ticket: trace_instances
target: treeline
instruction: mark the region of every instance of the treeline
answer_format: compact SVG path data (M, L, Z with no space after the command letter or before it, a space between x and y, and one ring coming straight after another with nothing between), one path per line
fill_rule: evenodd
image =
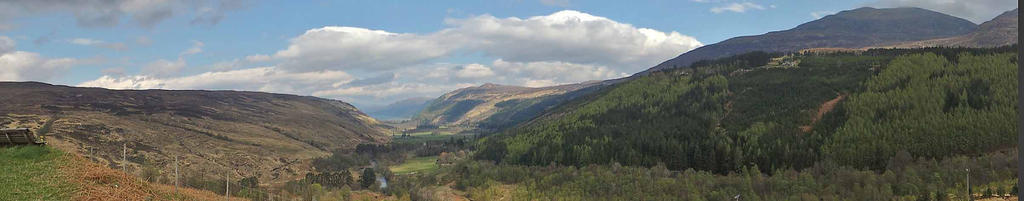
M1016 59L1008 47L989 49L934 48L910 50L871 50L857 54L789 55L800 61L797 68L775 68L765 65L777 54L755 53L699 63L696 68L657 73L631 80L572 101L531 122L481 140L476 158L507 164L542 166L553 164L581 167L591 164L614 164L650 167L662 163L670 170L697 169L723 174L755 165L765 172L791 168L801 170L826 159L857 168L883 169L888 158L901 151L906 151L914 157L942 158L962 154L979 154L1016 145L1011 138L1015 135ZM839 103L818 120L817 115L825 102L835 99ZM955 62L937 54L947 55L956 52Z
M953 62L935 54L926 53L900 57L891 62L888 67L865 83L866 90L850 97L843 107L849 115L848 119L835 133L822 148L827 156L842 164L879 169L885 166L885 160L903 149L915 156L938 158L959 154L975 155L1002 148L1015 147L1017 128L1016 124L1017 82L1016 54L1008 53L981 55L962 53L956 56L959 62Z
M956 156L941 160L911 157L908 152L901 152L887 160L886 167L879 172L854 168L829 161L820 162L802 170L778 169L771 172L763 172L754 166L747 166L725 175L691 169L673 171L660 164L649 168L613 165L590 165L579 167L555 165L540 166L498 165L488 161L466 160L432 174L412 177L395 181L406 183L394 185L426 187L453 184L452 188L467 192L470 199L477 200L555 200L733 200L737 197L742 200L964 200L967 195L966 169L970 169L970 180L975 198L1015 195L1016 182L1017 154L1015 148L988 153L977 157ZM430 192L402 191L392 193L403 196L409 193L413 200L430 200Z

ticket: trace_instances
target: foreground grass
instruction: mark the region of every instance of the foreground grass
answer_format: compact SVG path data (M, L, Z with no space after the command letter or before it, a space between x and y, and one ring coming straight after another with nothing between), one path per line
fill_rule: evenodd
M186 188L179 188L176 193L173 186L146 182L132 175L124 173L50 147L40 146L18 146L14 147L0 147L0 200L149 200L224 200L222 196L209 191ZM241 200L234 196L231 200Z
M389 167L390 171L396 174L406 174L415 172L419 172L432 170L436 170L438 167L436 163L437 156L429 156L427 157L420 157L412 158L407 160L403 163L399 165Z
M75 185L69 182L69 178L59 172L58 168L68 162L63 159L63 152L44 146L16 146L0 148L0 185L3 189L0 193L0 200L69 200L74 192L78 189Z

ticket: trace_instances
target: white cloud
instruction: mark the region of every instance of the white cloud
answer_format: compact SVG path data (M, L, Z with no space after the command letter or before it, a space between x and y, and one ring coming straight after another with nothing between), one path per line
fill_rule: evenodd
M187 49L179 54L183 56L186 55L192 55L197 54L203 52L203 51L202 47L206 45L202 42L200 41L193 41L193 45L188 49Z
M291 40L289 47L274 54L273 58L283 60L282 67L298 71L314 71L328 69L337 69L386 70L424 62L428 60L444 56L452 49L441 42L428 37L412 34L400 34L354 27L338 27L330 26L310 30Z
M253 54L242 58L218 62L209 66L210 72L188 76L174 76L187 66L183 58L176 61L160 60L151 63L148 71L136 76L105 76L81 85L126 88L219 89L253 90L311 95L344 100L357 105L379 105L410 97L435 96L459 88L489 83L538 87L624 77L703 45L692 37L675 32L668 32L639 27L576 11L566 10L543 16L524 18L500 18L489 15L444 20L447 28L430 33L398 33L354 27L330 26L312 29L290 39L287 47L268 54ZM480 55L493 62L487 63L443 63L444 58L466 54ZM310 83L293 83L311 76L325 73L345 74ZM273 67L246 68L255 63L265 63ZM295 80L276 78L283 75L298 75Z
M164 77L176 75L183 69L186 67L186 63L184 59L180 58L175 61L170 61L162 59L157 60L149 63L142 68L143 74L151 76L160 77Z
M816 12L811 12L810 15L813 19L819 19L826 16L831 15L837 13L833 11L814 11Z
M15 41L5 36L0 36L0 54L5 54L7 53L15 50L15 45L16 45Z
M584 64L595 64L615 66L628 71L639 71L702 45L699 41L692 37L673 32L668 33L646 28L639 28L629 24L620 23L609 19L571 10L565 10L545 16L539 16L522 19L513 17L509 18L498 18L488 15L477 16L465 19L449 19L445 22L453 27L439 32L450 41L461 41L464 48L479 51L488 55L515 62L560 61Z
M990 20L1000 14L1018 7L1018 0L879 0L868 4L869 6L886 7L918 7L936 11L963 18L976 23L981 23Z
M105 75L96 79L78 84L78 86L89 87L99 87L115 89L223 89L259 91L296 94L310 94L323 86L329 86L339 82L344 83L352 80L352 75L339 71L328 71L297 73L283 71L273 67L259 67L246 69L221 72L209 72L195 75L169 78L163 78L141 75L135 76L117 77Z
M480 78L489 77L495 75L493 71L489 68L485 66L478 64L469 64L467 65L456 68L459 69L455 72L455 76L459 78Z
M244 59L249 62L263 62L270 61L271 59L271 57L267 55L252 55L244 57L246 58Z
M150 28L178 13L193 13L193 24L216 24L227 12L241 9L247 7L249 0L49 0L45 1L35 0L9 0L0 2L0 27L11 27L8 22L18 17L42 13L67 13L73 15L78 25L86 27L110 27L118 25L122 17L130 17L138 26Z
M449 28L430 34L406 34L352 27L327 27L312 29L292 39L288 48L276 52L272 58L281 60L283 68L299 71L334 69L346 70L357 69L370 71L395 69L423 63L459 52L476 52L514 62L560 61L573 63L615 66L623 71L636 72L703 45L694 38L674 32L664 32L617 22L609 19L571 10L565 10L548 15L522 19L513 17L505 18L484 15L461 19L446 19ZM253 60L261 60L266 58L254 55Z
M39 81L44 81L49 80L59 75L70 68L75 64L76 60L71 58L63 58L51 59L43 57L37 53L20 51L15 51L0 55L0 65L5 69L0 72L0 81L26 81L30 80Z
M60 75L79 61L72 58L46 58L37 53L21 51L16 50L16 42L8 37L4 36L0 36L0 68L4 69L0 71L0 81L46 81Z
M85 46L90 46L110 49L115 50L122 50L126 49L126 44L119 42L110 43L112 42L107 42L100 40L85 38L75 38L68 40L68 43Z
M723 6L714 7L709 10L713 13L731 12L743 13L749 10L763 10L766 8L763 6L755 3L747 2L741 3L731 3L727 5Z
M596 80L613 79L628 76L629 74L616 71L608 67L562 62L510 62L499 59L491 63L501 74L512 75L517 78L516 82L510 82L510 84L517 84L530 85L532 80L547 80L555 84L565 84ZM531 85L538 86L536 83ZM552 85L543 85L547 87Z

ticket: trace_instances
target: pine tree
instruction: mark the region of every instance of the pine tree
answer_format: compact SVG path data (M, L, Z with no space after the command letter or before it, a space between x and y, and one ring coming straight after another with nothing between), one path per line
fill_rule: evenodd
M374 184L376 179L375 173L373 169L371 168L365 168L360 178L360 183L361 187L366 188L368 188Z

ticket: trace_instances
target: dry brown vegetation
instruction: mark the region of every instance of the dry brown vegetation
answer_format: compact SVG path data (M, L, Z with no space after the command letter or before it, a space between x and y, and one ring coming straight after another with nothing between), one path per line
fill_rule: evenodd
M300 96L252 92L218 91L116 90L60 86L31 82L0 82L0 103L0 128L13 127L26 127L38 132L48 120L54 119L45 137L50 145L63 151L83 156L104 166L113 167L127 166L130 174L138 175L146 167L157 168L164 176L173 171L173 157L178 156L182 172L204 175L220 175L230 170L234 179L258 175L260 181L280 182L293 179L309 171L309 161L314 158L328 155L335 149L353 148L359 143L385 143L389 140L377 122L350 105L340 101ZM122 164L122 148L127 145L127 164Z
M126 173L111 169L99 164L91 162L82 157L71 154L65 154L64 158L68 162L60 167L59 173L80 188L73 195L72 199L84 201L103 200L224 200L223 195L218 195L213 192L181 187L176 189L172 185L155 184L147 182ZM231 200L245 200L237 198L231 198Z

